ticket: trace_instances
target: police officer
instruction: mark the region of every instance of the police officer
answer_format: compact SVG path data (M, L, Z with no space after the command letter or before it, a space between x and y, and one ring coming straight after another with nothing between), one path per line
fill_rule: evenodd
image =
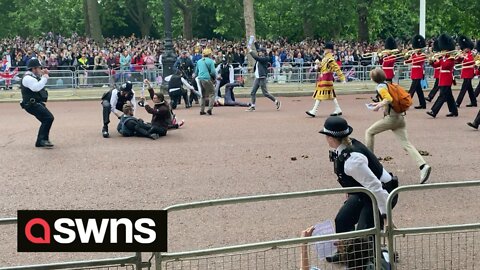
M136 108L135 95L133 88L132 82L128 81L122 85L119 90L113 89L103 94L102 98L103 116L103 123L102 134L104 138L109 138L108 125L110 122L110 113L114 113L119 119L122 115L123 106L128 102L132 104L134 112Z
M220 89L227 84L233 84L234 82L234 69L232 65L228 62L227 58L224 57L221 64L217 66L216 71L218 75L216 80L215 91L215 100L217 100L220 96L221 98L221 93Z
M179 58L178 58L174 64L174 71L180 71L183 78L184 77L191 85L192 79L192 75L195 67L187 51L182 51ZM190 105L195 99L195 103L198 104L198 97L194 95L191 95L187 106L191 106ZM180 100L178 100L178 104L182 104Z
M325 135L328 145L334 150L330 152L330 158L334 165L334 170L340 185L345 188L352 187L364 187L373 193L378 203L378 209L374 211L370 198L366 194L360 193L349 193L347 199L339 211L335 219L335 225L336 233L340 233L354 231L355 229L360 230L374 227L374 214L381 215L385 220L386 216L386 205L388 194L387 190L382 186L392 181L393 177L386 171L373 153L364 145L360 142L354 139L349 137L353 130L348 124L346 120L338 116L332 116L326 119L323 129L319 132ZM339 258L338 253L332 257L328 257L326 261L333 262L338 262Z
M48 93L45 89L45 86L49 77L49 73L47 69L43 69L38 59L34 58L28 62L27 67L28 70L22 78L20 88L21 88L22 100L20 104L22 108L30 114L34 116L41 122L35 146L45 148L53 147L53 145L49 139L49 134L54 118L53 114L48 110L45 104L48 98Z

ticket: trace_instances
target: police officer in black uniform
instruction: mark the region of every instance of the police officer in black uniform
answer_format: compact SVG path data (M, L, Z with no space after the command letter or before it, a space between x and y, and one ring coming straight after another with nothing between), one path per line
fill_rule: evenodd
M347 232L356 230L360 230L374 227L374 214L381 215L385 220L386 216L386 204L388 193L385 186L396 183L398 187L398 181L387 172L377 158L367 147L357 140L348 138L353 130L348 124L346 120L338 116L331 116L325 121L324 128L319 132L325 135L329 146L336 150L330 151L330 158L334 165L334 170L340 185L345 188L352 187L363 187L371 191L374 195L378 204L378 210L374 211L370 197L362 193L350 193L344 204L340 209L335 219L335 228L337 233ZM340 259L338 255L326 258L330 262L336 262Z
M45 104L48 98L48 93L45 88L45 86L49 77L49 73L47 69L43 69L38 59L32 58L27 65L27 71L21 81L21 85L20 85L22 97L21 106L25 111L34 116L41 122L35 146L43 148L49 148L54 146L49 139L49 134L54 118L53 114L48 110Z
M229 83L234 83L234 70L232 65L228 62L227 58L224 57L221 64L217 67L217 72L218 76L216 80L215 90L216 98L221 97L221 93L220 89L224 86Z
M180 71L183 78L187 80L189 84L192 84L192 76L195 68L193 63L189 56L187 51L182 51L179 58L178 58L174 64L174 71ZM194 96L191 96L187 106L189 108L193 100L198 104L198 97ZM182 104L180 100L178 100L178 104Z
M102 97L103 117L103 123L102 134L104 138L109 138L108 125L110 122L110 112L114 113L119 119L122 115L123 105L129 102L132 104L134 112L136 108L135 95L133 88L132 82L128 81L121 85L120 90L114 89L104 93Z

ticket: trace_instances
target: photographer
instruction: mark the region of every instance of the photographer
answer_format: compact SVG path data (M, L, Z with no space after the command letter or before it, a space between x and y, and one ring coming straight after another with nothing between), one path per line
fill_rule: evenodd
M27 71L22 79L20 87L22 96L22 101L20 104L23 109L30 114L36 117L41 123L35 146L43 148L46 147L53 147L53 145L49 139L49 134L54 118L53 114L48 110L45 104L48 98L48 92L44 89L49 77L49 72L47 69L43 69L38 59L33 58L28 62Z

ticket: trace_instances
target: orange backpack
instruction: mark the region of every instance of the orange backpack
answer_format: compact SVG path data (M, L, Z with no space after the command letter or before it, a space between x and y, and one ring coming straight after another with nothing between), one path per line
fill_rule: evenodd
M391 104L392 109L396 112L398 113L402 113L407 111L412 104L412 99L410 95L404 88L397 84L389 83L387 83L387 85L388 91L393 100Z

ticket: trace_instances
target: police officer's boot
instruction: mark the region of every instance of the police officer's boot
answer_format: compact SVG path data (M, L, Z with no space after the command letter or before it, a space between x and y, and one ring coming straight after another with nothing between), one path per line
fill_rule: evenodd
M108 138L109 137L108 126L106 125L104 125L102 129L102 135L104 138Z

